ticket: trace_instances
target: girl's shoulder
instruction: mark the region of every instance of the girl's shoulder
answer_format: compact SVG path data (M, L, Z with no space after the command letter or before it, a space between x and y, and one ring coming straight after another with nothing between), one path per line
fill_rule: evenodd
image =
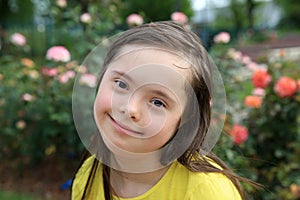
M72 200L81 199L82 196L84 192L90 178L91 170L92 170L94 165L95 165L95 156L90 156L84 161L75 175L72 185ZM94 186L96 187L99 186L99 188L102 188L98 184L103 182L100 180L94 180L93 183L93 188ZM97 168L96 173L100 173L102 172L101 167L102 169L102 165L98 165L96 166ZM101 174L99 177L98 175L95 177L102 179L102 178ZM94 196L93 195L97 196L99 194L90 194L90 195ZM93 191L95 191L91 193L93 193L96 191L92 190ZM95 186L95 184L97 185L98 186Z
M96 160L95 156L91 156L89 157L85 160L84 161L78 170L75 176L75 178L73 182L73 184L80 181L81 183L86 182L91 171L94 164L95 158Z
M178 162L178 171L177 176L182 176L177 180L180 180L187 185L186 191L187 191L185 198L187 200L196 200L200 199L213 200L241 200L241 197L238 191L230 179L221 173L215 172L194 172L190 171L185 167ZM223 169L215 163L210 163L219 169Z

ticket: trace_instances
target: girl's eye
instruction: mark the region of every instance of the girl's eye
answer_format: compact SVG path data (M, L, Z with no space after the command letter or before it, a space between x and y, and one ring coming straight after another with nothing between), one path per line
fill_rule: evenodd
M115 82L119 88L126 89L127 91L128 87L127 84L124 82L120 80L116 80Z
M158 99L154 99L150 101L154 106L159 107L166 107L163 101L162 101Z

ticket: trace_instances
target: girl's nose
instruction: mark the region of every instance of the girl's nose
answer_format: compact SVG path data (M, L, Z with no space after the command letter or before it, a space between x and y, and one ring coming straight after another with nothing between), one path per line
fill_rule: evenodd
M141 109L137 99L132 98L130 99L120 107L121 112L126 115L133 120L136 121L140 120L141 116Z

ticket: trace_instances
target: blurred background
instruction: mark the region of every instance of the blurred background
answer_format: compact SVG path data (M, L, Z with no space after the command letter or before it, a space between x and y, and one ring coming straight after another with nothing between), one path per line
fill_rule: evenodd
M300 1L296 0L140 0L0 0L0 175L0 199L18 199L27 200L50 199L69 199L71 180L85 150L77 134L72 117L72 91L76 74L81 73L85 76L79 82L89 88L95 85L96 77L85 68L81 64L90 51L104 39L134 26L152 21L173 20L183 24L194 31L202 40L204 45L221 72L227 93L227 116L218 116L226 119L223 132L214 150L237 174L251 179L265 186L262 190L256 190L248 185L244 185L250 199L277 200L300 200L300 35Z

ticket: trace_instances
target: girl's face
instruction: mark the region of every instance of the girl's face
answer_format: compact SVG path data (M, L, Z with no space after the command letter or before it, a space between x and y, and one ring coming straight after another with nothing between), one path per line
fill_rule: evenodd
M184 62L176 55L161 49L129 45L122 48L120 55L109 64L101 82L99 87L94 106L94 114L97 126L106 144L110 143L123 150L135 153L145 153L154 151L159 149L170 140L179 126L182 114L187 101L186 86L189 73L188 65Z

